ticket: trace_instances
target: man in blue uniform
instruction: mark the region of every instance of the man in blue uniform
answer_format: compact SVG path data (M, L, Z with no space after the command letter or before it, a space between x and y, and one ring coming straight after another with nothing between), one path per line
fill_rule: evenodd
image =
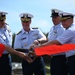
M0 39L1 39L0 43L7 45L7 46L11 46L12 42L12 37L11 33L8 28L9 27L5 22L6 18L6 14L8 13L5 12L0 12ZM4 51L2 57L0 57L0 75L11 75L12 74L11 70L12 72L11 63L11 57L9 53L10 52Z
M46 40L46 38L44 34L37 28L30 28L31 20L33 17L33 15L28 13L23 13L21 14L20 15L21 21L23 29L16 35L14 46L15 49L26 49L27 51L28 52L24 52L28 55L26 56L30 55L27 53L31 50L29 50L32 43L33 44L36 40L38 43L38 40ZM23 74L24 75L33 75L34 72L34 75L45 75L45 67L44 62L42 57L38 57L34 59L34 56L32 55L28 56L34 61L31 63L30 64L27 60L23 60L22 64Z

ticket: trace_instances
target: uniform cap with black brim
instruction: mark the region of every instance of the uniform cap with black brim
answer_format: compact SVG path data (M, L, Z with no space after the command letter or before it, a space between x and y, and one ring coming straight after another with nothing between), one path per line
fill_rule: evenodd
M64 11L62 11L57 9L51 9L51 17L54 18L60 16L60 13Z
M64 12L60 14L61 16L61 20L66 20L74 17L75 15L71 13Z

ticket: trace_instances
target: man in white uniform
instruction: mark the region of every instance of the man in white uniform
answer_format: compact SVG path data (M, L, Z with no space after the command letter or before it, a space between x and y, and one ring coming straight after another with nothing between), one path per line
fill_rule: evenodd
M37 41L37 43L39 39L39 41L43 40L46 40L46 38L44 34L37 28L30 28L31 20L33 17L33 15L28 13L24 13L20 14L20 16L22 24L23 29L17 34L15 39L14 48L18 49L19 48L26 49L27 51L27 52L25 52L27 55L28 56L28 50L29 52L30 50L29 51L31 44L33 44L33 42ZM44 62L42 57L38 57L34 59L34 56L31 55L30 58L34 61L31 63L29 63L25 60L24 59L22 63L23 75L33 75L34 72L34 75L45 75L45 67Z
M50 62L50 72L51 72L51 75L67 75L67 71L66 70L67 70L67 67L66 67L66 56L65 56L65 53L60 53L60 54L53 55L51 56L51 62ZM51 10L52 14L51 13L52 21L54 25L50 30L48 35L48 40L50 42L57 39L57 38L60 37L60 35L62 35L65 30L61 24L61 20L60 20L60 12L63 12L57 9L53 9ZM65 70L66 69L66 70Z
M0 39L1 39L0 43L4 44L10 47L12 44L12 35L8 28L9 27L8 24L6 24L5 20L6 22L6 14L8 13L4 12L0 12ZM7 53L6 49L3 53L2 57L0 57L0 75L11 75L12 73L11 59L11 57L9 53L8 51Z
M62 24L64 28L66 28L65 32L63 33L61 37L57 38L57 41L62 44L75 44L75 24L73 24L73 20L75 15L74 15L70 13L62 13L61 18ZM68 59L68 63L67 61L68 67L68 71L69 75L75 75L75 51L68 51L70 52L66 52L66 56Z
M75 24L73 24L74 14L63 12L61 15L61 22L64 28L66 28L66 29L61 36L57 38L57 39L43 44L39 46L33 45L35 47L40 47L50 45L54 45L54 44L58 45L67 44L75 44ZM73 50L74 51L70 51L66 52L66 57L68 58L67 62L68 66L68 74L71 75L75 75L75 51ZM64 70L66 70L65 67Z

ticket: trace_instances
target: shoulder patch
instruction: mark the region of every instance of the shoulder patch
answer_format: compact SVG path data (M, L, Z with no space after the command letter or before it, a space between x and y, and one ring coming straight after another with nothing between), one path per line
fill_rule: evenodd
M22 30L18 32L17 35L21 33L22 31Z
M38 29L38 27L34 27L31 29Z

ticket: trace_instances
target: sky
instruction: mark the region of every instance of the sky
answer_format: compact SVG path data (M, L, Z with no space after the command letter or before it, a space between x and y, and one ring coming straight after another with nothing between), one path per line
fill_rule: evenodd
M41 29L43 31L41 32L48 33L50 29L53 25L52 21L50 15L51 17L51 9L57 9L67 12L75 14L75 0L1 0L0 3L0 11L3 11L8 13L7 16L6 21L9 25L12 32L13 33L18 33L22 28L22 27L20 19L19 14L24 13L24 12L32 14L34 17L32 20L31 27L37 27ZM75 22L75 19L74 20Z

